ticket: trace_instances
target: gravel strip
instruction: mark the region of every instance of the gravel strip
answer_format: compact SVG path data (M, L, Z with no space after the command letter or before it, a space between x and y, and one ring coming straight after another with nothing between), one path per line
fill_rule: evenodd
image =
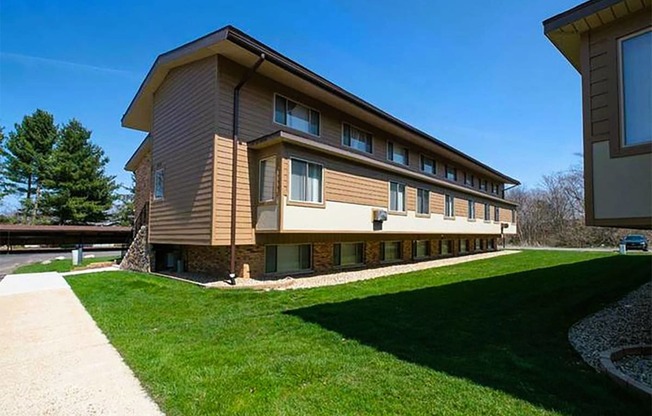
M416 263L404 264L336 273L316 276L292 278L288 277L277 280L236 279L236 286L232 286L223 281L210 283L205 286L225 289L240 288L247 288L271 290L301 289L336 285L359 281L374 279L380 277L393 275L463 263L476 260L487 259L510 254L518 253L518 251L508 250L503 250L494 252L420 262Z
M571 344L588 364L599 370L599 354L604 351L626 345L652 344L652 329L650 324L652 320L652 283L647 283L638 289L631 292L621 300L594 314L576 323L570 328L568 337Z
M614 363L619 370L636 380L652 388L652 356L646 355L648 356L626 356Z

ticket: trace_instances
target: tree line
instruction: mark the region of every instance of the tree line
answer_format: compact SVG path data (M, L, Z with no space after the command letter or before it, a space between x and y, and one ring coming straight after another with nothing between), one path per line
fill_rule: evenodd
M517 211L518 219L517 234L510 239L512 243L521 245L563 247L596 247L603 246L614 247L624 235L633 233L642 234L652 237L649 231L641 231L604 227L585 226L584 185L583 169L579 166L572 166L567 170L544 175L539 185L533 188L519 187L509 190L506 197L519 204Z
M116 183L115 176L106 174L106 166L109 161L101 147L91 141L91 131L74 118L63 124L57 126L53 115L38 108L34 113L24 116L21 122L14 125L14 129L5 135L4 129L0 127L0 198L14 196L20 204L17 211L3 220L27 224L94 224L112 222L130 225L133 214L131 194L118 192L122 187Z

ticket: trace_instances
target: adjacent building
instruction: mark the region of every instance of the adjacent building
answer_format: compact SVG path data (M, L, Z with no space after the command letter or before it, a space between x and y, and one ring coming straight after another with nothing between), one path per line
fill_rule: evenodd
M351 267L366 267L496 250L500 235L516 233L515 205L504 198L505 189L520 182L380 110L238 30L229 26L159 56L156 60L122 119L123 126L149 133L125 167L136 174L136 226L147 225L145 239L150 249L152 269L182 268L191 272L263 278L272 278L294 273L323 273Z
M586 225L652 229L652 13L650 0L591 0L542 22L545 34L577 71L581 74L584 142L584 159L586 218Z

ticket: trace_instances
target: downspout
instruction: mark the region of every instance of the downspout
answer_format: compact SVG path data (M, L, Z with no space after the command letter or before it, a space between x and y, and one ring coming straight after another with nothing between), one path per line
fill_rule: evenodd
M230 266L229 279L231 284L235 286L235 281L236 273L235 269L236 251L236 224L237 202L237 183L238 149L239 139L238 141L239 125L239 94L241 89L257 70L266 58L263 52L257 61L246 73L234 89L233 102L233 111L232 132L233 136L232 151L232 184L231 207L230 236Z

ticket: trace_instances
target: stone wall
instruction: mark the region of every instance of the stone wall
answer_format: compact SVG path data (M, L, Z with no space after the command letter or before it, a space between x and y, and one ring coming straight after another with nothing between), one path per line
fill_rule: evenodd
M121 269L143 272L150 272L151 258L151 252L148 242L148 227L144 224L140 229L131 244L127 252L120 265Z

